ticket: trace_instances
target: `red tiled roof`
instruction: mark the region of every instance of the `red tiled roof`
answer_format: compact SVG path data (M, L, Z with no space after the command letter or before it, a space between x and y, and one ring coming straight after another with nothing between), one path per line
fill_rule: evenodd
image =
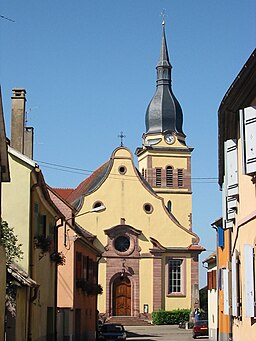
M74 190L73 188L53 188L54 191L61 197L66 200L67 198Z
M108 161L107 161L96 170L87 178L82 181L77 187L78 188L74 189L66 199L69 203L73 203L74 202L83 195L104 169L107 165L110 162Z
M204 251L207 250L203 247L199 245L197 245L191 244L188 248L188 250L199 251Z

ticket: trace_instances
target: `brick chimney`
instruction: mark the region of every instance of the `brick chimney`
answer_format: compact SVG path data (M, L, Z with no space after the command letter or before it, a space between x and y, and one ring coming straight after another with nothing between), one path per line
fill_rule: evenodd
M11 128L11 147L22 153L24 153L24 139L25 119L25 110L26 96L25 98L26 93L25 89L22 89L16 88L12 90L12 105Z
M11 146L18 151L32 159L33 157L33 141L34 131L32 127L26 127L25 117L26 93L25 89L16 88L12 90L12 106L11 129Z

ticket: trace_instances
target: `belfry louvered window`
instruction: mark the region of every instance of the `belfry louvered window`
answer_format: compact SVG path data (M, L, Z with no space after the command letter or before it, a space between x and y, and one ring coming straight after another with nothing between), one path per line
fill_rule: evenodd
M162 169L160 168L156 168L156 187L161 187L161 181Z
M169 187L173 187L173 167L169 166L167 167L166 168L166 186Z
M183 169L178 169L178 187L183 187Z

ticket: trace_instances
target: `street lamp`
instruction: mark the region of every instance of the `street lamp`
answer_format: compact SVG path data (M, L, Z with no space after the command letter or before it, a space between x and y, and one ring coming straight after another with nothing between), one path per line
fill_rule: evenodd
M64 229L64 246L67 246L67 242L66 239L67 238L66 227L68 221L77 217L79 217L86 214L91 213L97 212L98 213L103 211L107 209L106 208L104 205L100 205L100 206L95 207L87 211L77 215L74 218L73 216L65 220Z

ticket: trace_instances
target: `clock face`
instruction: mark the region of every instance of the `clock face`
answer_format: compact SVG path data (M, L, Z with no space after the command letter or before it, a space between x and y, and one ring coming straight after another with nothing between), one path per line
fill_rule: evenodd
M171 144L173 144L175 140L175 138L171 133L167 133L165 136L165 139L166 143Z

